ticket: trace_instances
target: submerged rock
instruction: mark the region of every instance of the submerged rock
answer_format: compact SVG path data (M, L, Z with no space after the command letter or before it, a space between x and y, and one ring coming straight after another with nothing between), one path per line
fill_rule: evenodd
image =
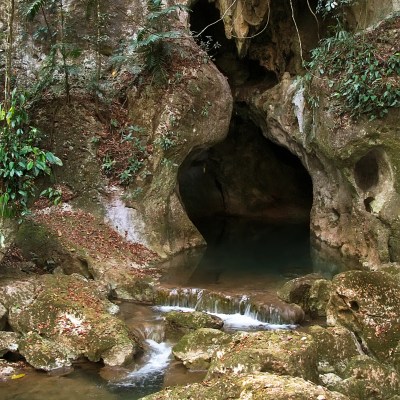
M252 333L246 332L239 332L233 335L228 346L220 349L214 356L209 369L207 377L208 379L222 375L238 374L260 372L266 371L283 375L299 376L307 380L318 382L317 367L317 350L314 342L311 336L303 333L287 331L261 331Z
M71 361L83 355L92 361L103 360L106 365L121 365L131 361L134 355L141 347L138 341L129 331L125 323L109 313L115 311L111 304L98 289L96 284L77 276L62 276L44 275L25 283L29 296L25 296L17 291L22 299L28 297L30 301L20 302L8 302L9 312L9 323L14 331L20 333L24 336L20 343L20 353L36 368L47 370L70 365ZM1 288L4 292L11 291L9 286ZM11 288L20 287L14 283ZM31 291L32 287L36 289Z
M329 325L339 324L345 327L354 333L362 344L364 352L373 356L379 361L392 364L400 370L400 355L399 351L400 331L400 283L389 274L382 272L350 271L338 275L334 278L332 291L327 311Z
M183 333L188 333L197 329L204 328L221 329L224 323L222 319L216 316L211 315L207 313L195 311L193 312L189 312L171 311L166 314L165 317L169 329Z
M282 376L275 375L268 373L256 373L252 374L245 374L238 376L233 376L225 375L221 378L185 386L180 386L167 389L149 396L144 397L143 400L180 400L184 399L199 400L226 400L230 399L245 400L286 400L290 399L297 400L308 400L312 399L321 400L345 400L350 398L342 394L334 392L298 377Z

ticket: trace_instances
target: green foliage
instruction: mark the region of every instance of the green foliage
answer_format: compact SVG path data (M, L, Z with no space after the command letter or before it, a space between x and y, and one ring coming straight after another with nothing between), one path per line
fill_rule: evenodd
M108 154L103 158L101 167L105 174L111 174L111 173L116 162L115 160L110 157Z
M166 151L168 150L177 144L178 135L172 131L167 131L159 136L155 141L154 144L163 150Z
M171 18L175 16L178 10L189 10L183 5L177 5L164 7L161 0L147 0L148 13L145 20L144 27L139 30L136 37L131 43L130 48L138 57L143 70L152 76L152 81L158 84L165 84L168 77L168 67L172 57L174 40L182 37L182 31L171 30Z
M324 17L330 14L337 13L341 11L345 6L349 6L355 3L355 0L318 0L316 11L324 16Z
M62 199L62 190L60 189L49 187L41 192L40 195L40 196L48 198L54 205L57 205L61 203Z
M333 98L338 100L342 107L342 111L349 113L354 119L366 114L371 119L380 118L388 113L389 108L400 106L400 52L380 52L371 42L364 40L363 36L351 34L339 28L335 36L322 40L319 47L313 50L311 60L307 65L309 72L306 77L310 82L315 76L326 79ZM310 104L316 106L314 93L309 93Z
M132 150L132 156L129 158L127 167L124 170L119 176L120 183L123 185L128 185L137 177L139 173L142 169L145 164L145 160L147 159L149 155L146 147L142 143L138 136L132 136L135 135L141 134L144 132L144 128L137 126L128 126L126 129L121 131L121 143L129 142L131 146Z
M57 165L62 166L61 160L52 153L44 150L38 147L39 131L35 128L28 125L29 122L26 110L26 99L24 95L17 95L15 89L12 94L10 110L5 110L3 105L0 103L0 217L7 217L18 215L25 216L28 212L28 203L35 195L35 182L40 176L50 175L52 165Z

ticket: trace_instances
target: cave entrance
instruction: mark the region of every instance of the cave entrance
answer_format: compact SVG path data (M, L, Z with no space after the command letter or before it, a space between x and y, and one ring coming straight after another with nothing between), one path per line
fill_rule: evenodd
M219 70L226 76L231 87L253 84L261 85L263 82L269 86L272 86L277 83L277 78L275 73L263 67L257 59L253 59L247 56L243 57L239 57L234 39L227 39L223 22L220 19L220 14L214 3L211 3L207 0L198 0L192 8L190 24L190 28L195 39L199 46L205 50Z
M189 217L206 240L208 247L203 259L193 275L191 284L198 286L205 283L225 283L229 280L230 287L236 282L242 286L244 281L253 279L253 285L261 271L274 269L279 274L293 274L295 269L301 274L312 271L312 263L310 257L309 227L312 202L312 184L310 176L298 158L287 150L273 143L264 137L261 130L251 119L236 112L231 122L230 132L224 141L210 148L194 150L180 167L178 176L180 197Z

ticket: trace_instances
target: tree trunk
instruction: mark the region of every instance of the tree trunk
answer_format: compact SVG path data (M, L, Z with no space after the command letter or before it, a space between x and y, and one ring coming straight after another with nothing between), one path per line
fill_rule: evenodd
M11 90L12 68L13 51L14 37L14 33L13 29L15 12L15 0L9 0L7 14L8 12L7 25L8 30L7 35L6 63L5 74L5 83L4 102L5 110L8 110L10 108L11 100Z

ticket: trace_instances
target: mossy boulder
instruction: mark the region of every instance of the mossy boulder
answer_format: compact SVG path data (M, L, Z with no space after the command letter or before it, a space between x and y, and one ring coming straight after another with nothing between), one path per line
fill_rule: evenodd
M97 285L79 276L62 276L44 275L35 279L36 289L34 299L29 303L11 305L9 309L9 323L13 330L24 335L29 335L22 346L21 351L28 361L33 359L34 365L45 365L43 357L39 356L39 362L35 361L38 355L36 353L45 355L48 349L54 348L58 359L64 360L62 364L68 365L67 359L75 359L82 355L93 361L103 360L106 365L121 365L131 361L134 355L141 347L139 341L129 332L125 323L109 313L115 309L97 288ZM51 369L58 364L50 360L47 367L42 369Z
M384 272L350 271L337 275L333 280L333 285L327 311L329 325L342 325L354 333L362 343L365 350L375 357L379 361L392 364L399 370L400 366L400 295L400 283L391 275Z
M338 391L346 395L351 399L364 400L375 400L392 399L396 394L400 393L400 376L395 370L378 362L367 356L358 356L351 359L347 366L341 375L344 380L328 385L329 389Z
M266 371L282 375L289 375L301 377L307 380L318 382L317 365L317 348L311 336L303 333L287 331L262 331L253 333L245 332L239 332L233 335L231 341L228 346L219 350L214 356L207 375L207 379L223 375L252 373Z
M202 328L186 335L173 347L173 354L177 359L181 360L186 367L190 369L206 369L208 368L213 357L216 352L220 351L229 344L231 340L231 336L218 330L209 328Z
M293 303L299 305L305 312L317 317L326 315L326 307L329 299L331 282L325 279L320 274L309 274L304 276L288 281L277 292L279 298L288 303Z
M332 373L344 368L352 357L359 355L355 337L354 337L350 331L342 327L332 327L324 328L320 326L312 326L306 331L312 336L317 347L318 363L318 371L321 373Z
M72 366L72 360L77 358L78 354L72 351L72 349L64 346L56 342L57 341L47 339L34 332L30 332L19 341L19 351L21 355L25 357L26 361L32 366L37 369L47 371Z
M143 400L180 400L184 399L199 400L226 400L230 399L245 400L308 400L312 399L319 400L345 400L350 398L342 394L334 392L298 377L284 376L280 376L268 373L256 373L252 374L245 374L238 376L234 376L225 375L218 379L184 386L178 386L173 388L169 388L149 396L144 397Z
M331 281L324 279L318 279L313 282L309 290L307 305L307 309L312 317L325 317L327 305L329 301L332 283Z
M38 284L36 280L33 277L32 279L16 280L8 279L0 281L0 297L2 304L7 311L12 307L24 307L30 304L34 299Z
M16 333L12 332L0 331L0 357L4 356L6 353L11 352L15 352L18 350L20 335Z
M223 320L219 317L208 314L209 313L194 311L195 312L190 312L170 311L165 316L168 328L169 329L175 332L184 333L189 333L198 329L203 328L221 329L223 326Z

